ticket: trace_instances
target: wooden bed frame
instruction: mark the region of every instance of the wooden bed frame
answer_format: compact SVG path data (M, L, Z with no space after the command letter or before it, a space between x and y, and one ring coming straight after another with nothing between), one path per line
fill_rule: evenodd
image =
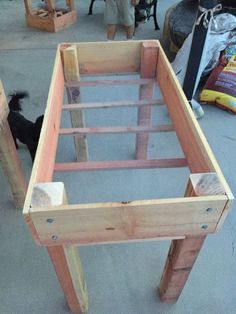
M88 296L76 246L91 244L133 241L142 241L150 239L162 240L171 239L172 243L159 287L160 300L164 302L174 302L178 299L207 234L216 232L222 225L233 200L233 196L206 140L165 55L158 41L109 42L62 44L58 47L41 135L24 206L23 215L36 243L47 248L49 254L72 313L86 312L88 308ZM185 197L162 199L140 200L83 204L68 204L63 182L52 182L54 172L120 169L160 168L158 167L188 167L190 172L189 180L186 184ZM136 133L136 160L101 161L89 161L87 146L86 134ZM93 108L113 108L116 107L137 107L138 113L137 127L99 127L93 128L85 127L83 111ZM138 101L122 101L83 103L80 97L80 86L114 86L123 84L140 85L139 93L140 97ZM184 158L160 159L148 159L147 149L150 132L176 132L184 154ZM74 135L77 162L61 163L55 161L59 136ZM167 105L172 124L151 126L151 108L155 105ZM140 73L139 79L115 79L99 80L96 75L114 74L114 75L131 73ZM72 128L61 128L60 124L62 111L71 111ZM164 99L154 99L153 89L158 83ZM64 90L66 90L69 104L63 104ZM92 80L82 80L83 75L95 76Z
M26 13L25 13L27 24L30 27L37 28L45 31L52 32L57 32L73 24L77 21L77 15L75 7L74 0L65 0L66 6L67 4L67 9L56 8L54 0L45 0L45 4L46 8L44 9L34 9L32 6L31 0L24 0L25 8Z

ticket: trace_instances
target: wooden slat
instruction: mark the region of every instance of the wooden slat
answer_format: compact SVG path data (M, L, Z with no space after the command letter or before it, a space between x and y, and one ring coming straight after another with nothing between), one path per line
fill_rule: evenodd
M75 81L78 83L80 82L80 78L79 67L77 52L75 45L69 45L68 47L64 47L64 49L61 49L61 53L64 65L64 73L66 82L69 81ZM86 161L88 158L88 154L87 141L85 137L80 138L74 138L75 148L76 157L77 161ZM75 128L83 128L85 125L83 112L81 109L76 111L70 112L72 126ZM78 87L67 86L66 91L67 89L68 103L80 102L81 99L80 90Z
M72 313L85 313L88 309L88 298L86 286L80 260L77 249L70 245L68 246L53 246L47 247L48 252L60 283L68 303L68 305ZM34 186L31 202L31 206L58 206L67 204L66 192L62 183L42 183ZM52 219L47 221L49 225L53 223Z
M153 79L129 79L125 80L101 80L81 81L69 81L66 83L66 87L89 87L106 86L110 86L129 85L147 85L156 83L157 82Z
M158 50L158 46L157 42L152 42L150 43L143 43L141 53L141 64L140 77L144 79L156 78L156 69ZM136 159L148 159L148 148L149 134L137 134L136 139ZM146 106L138 108L138 125L142 125L151 126L151 116L152 106ZM141 85L139 92L140 96L139 96L141 100L150 100L153 98L154 88L154 83L151 83L147 85Z
M102 127L82 128L63 128L59 130L59 134L62 135L86 135L105 134L134 133L165 132L170 132L174 131L174 129L172 125L160 125L158 126L143 126L115 127Z
M173 159L169 159L149 160L129 160L107 161L98 161L67 163L56 163L53 171L82 171L101 170L124 169L138 169L161 168L170 168L187 167L187 161L183 158L177 158Z
M86 204L81 204L51 207L31 207L31 216L37 229L42 244L52 245L66 243L93 243L139 239L156 238L165 236L202 235L209 233L214 232L218 219L227 200L227 196L221 196L198 197L192 197L141 201ZM51 225L46 222L48 218L52 218L54 222ZM133 231L130 233L128 226L134 224ZM57 238L54 242L52 236L57 234ZM124 210L128 211L130 215L124 215ZM210 206L213 210L210 212L206 211ZM205 224L208 228L202 228ZM131 216L131 222L128 220Z
M164 105L164 103L162 99L153 99L151 100L126 101L122 101L102 102L87 103L73 104L65 104L62 106L62 110L68 110L87 109L99 109L108 108L127 107L137 107L149 105L150 106L160 105Z

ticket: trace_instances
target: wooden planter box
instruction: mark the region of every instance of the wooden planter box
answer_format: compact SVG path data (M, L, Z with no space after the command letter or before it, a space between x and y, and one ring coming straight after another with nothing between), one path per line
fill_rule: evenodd
M161 300L165 302L173 302L177 300L186 281L196 258L207 234L217 232L224 220L233 201L233 196L225 180L219 167L165 55L158 41L144 41L62 44L58 47L41 136L26 198L23 214L34 239L38 245L47 247L72 313L86 312L88 305L87 294L77 250L75 246L91 244L132 241L141 241L149 239L163 240L172 238L172 243L160 285L159 291ZM185 195L179 197L130 200L71 204L67 200L63 182L53 182L54 173L63 172L66 179L68 173L74 172L120 169L133 169L184 168L189 169L189 178L184 186ZM93 161L89 160L87 136L96 134L118 134L134 133L136 143L135 159L127 160ZM133 126L105 126L86 127L83 114L87 111L104 108L119 108L137 108L137 124ZM123 85L138 86L139 94L138 100L113 100L109 102L83 102L80 91L88 87L107 88L111 89ZM184 155L173 158L148 158L148 150L150 133L164 134L175 131ZM56 155L59 137L74 137L77 161L71 158L70 162L57 162ZM170 119L169 123L151 123L151 109L156 106L160 108L167 108ZM61 128L61 117L70 110L73 128ZM160 88L162 97L155 97L155 88ZM68 97L68 104L63 103L65 90ZM98 75L107 75L105 79L99 79Z
M27 24L30 27L37 28L45 31L52 32L57 32L73 24L77 21L77 13L75 9L74 0L66 0L67 9L61 9L55 7L54 0L46 0L47 9L33 9L31 4L31 0L24 0L26 13L25 13Z

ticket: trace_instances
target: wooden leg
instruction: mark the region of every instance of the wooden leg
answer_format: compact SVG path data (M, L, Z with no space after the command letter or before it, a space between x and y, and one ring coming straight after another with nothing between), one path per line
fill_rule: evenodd
M15 145L8 122L7 118L8 114L8 106L7 101L1 81L0 82L0 165L2 168L6 178L9 183L13 197L16 208L23 208L27 187L26 181L20 161L16 149Z
M178 299L191 271L195 261L198 255L206 237L205 236L201 237L189 237L185 239L181 240L173 240L171 246L167 259L167 260L162 277L159 289L160 298L162 302L176 302Z
M86 313L88 310L88 298L87 291L80 260L77 249L71 245L64 246L60 245L56 246L48 246L47 250L55 269L58 278L68 303L69 308L73 314ZM52 183L42 183L34 185L31 202L32 206L58 205L67 204L67 198L63 183L57 182ZM48 222L53 225L53 219L49 218ZM53 234L53 237L56 244L57 236Z
M87 313L88 309L88 299L85 281L84 280L80 260L76 248L69 246L68 247L62 246L54 246L52 247L47 247L48 253L50 257L57 275L59 281L63 290L65 296L69 307L72 313L75 314Z
M195 261L200 251L206 237L205 235L199 236L190 236L180 240L173 240L169 251L166 263L160 284L159 293L161 301L166 302L176 302L178 299L191 271ZM194 174L190 175L190 179L186 188L185 197L189 197L209 195L224 195L224 189L215 173L204 173L202 174Z

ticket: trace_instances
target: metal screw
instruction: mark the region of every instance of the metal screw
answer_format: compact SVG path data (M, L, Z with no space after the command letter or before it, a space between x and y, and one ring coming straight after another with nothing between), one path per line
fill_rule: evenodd
M208 208L207 207L206 212L208 212L208 213L213 211L213 208Z
M208 225L202 225L201 228L203 229L207 229L208 227Z
M54 241L58 239L58 236L57 235L53 235L51 238L53 239L51 240L55 240Z
M49 218L46 220L48 224L49 222L50 224L54 222L54 219L50 218Z

